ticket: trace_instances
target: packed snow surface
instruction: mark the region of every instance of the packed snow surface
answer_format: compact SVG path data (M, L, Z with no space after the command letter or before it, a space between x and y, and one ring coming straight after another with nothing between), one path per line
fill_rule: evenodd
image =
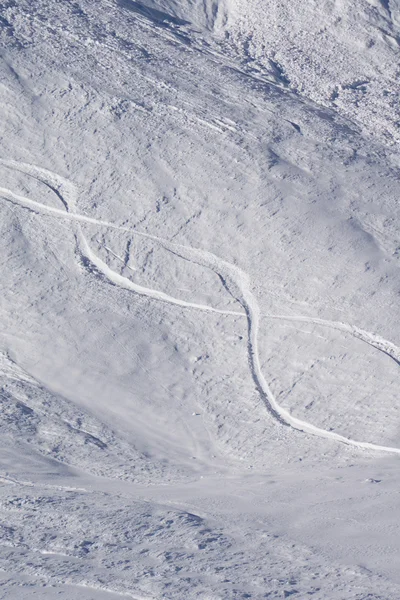
M394 600L400 597L399 423L400 325L399 81L400 3L396 0L333 0L299 2L254 0L61 0L0 1L1 78L0 83L0 273L2 288L0 304L0 598L8 599L132 600L235 599Z

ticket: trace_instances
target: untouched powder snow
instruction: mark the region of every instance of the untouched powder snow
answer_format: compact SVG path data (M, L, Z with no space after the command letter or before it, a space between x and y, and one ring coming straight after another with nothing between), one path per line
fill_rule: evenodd
M25 1L3 2L0 17L1 68L0 236L2 288L0 342L0 598L137 599L313 598L317 600L385 600L400 597L398 492L400 335L399 316L399 258L398 50L399 4L395 2L303 2L128 0Z

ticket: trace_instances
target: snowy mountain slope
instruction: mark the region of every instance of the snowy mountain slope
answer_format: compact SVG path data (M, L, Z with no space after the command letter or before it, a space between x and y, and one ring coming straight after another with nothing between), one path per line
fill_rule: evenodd
M138 453L135 448L119 439L104 424L99 422L89 414L81 411L64 399L50 393L28 377L7 357L3 356L1 369L2 385L2 394L0 401L2 412L1 428L4 436L10 436L18 444L22 442L41 454L62 463L66 462L70 465L76 465L89 473L105 477L116 477L123 480L148 481L149 469L154 471L151 475L152 480L165 479L170 476L162 464L156 465L154 460L150 461Z
M316 598L331 597L361 598L359 590L366 586L377 599L387 592L385 584L362 568L340 567L334 563L322 566L315 556L303 545L290 543L274 531L267 519L253 514L251 527L258 526L259 532L250 540L247 519L240 515L234 523L220 515L218 520L171 508L162 503L133 500L126 495L117 497L110 493L76 490L54 486L30 488L27 484L9 483L1 493L1 510L8 523L3 532L7 554L4 565L17 576L21 573L25 585L16 592L11 577L4 577L3 587L6 597L26 598L26 588L40 587L52 597L109 598L124 597L133 598L180 597L184 593L192 597L242 598L251 597L278 597L303 594ZM268 570L259 569L268 560ZM25 524L28 519L32 525L29 529Z
M218 30L226 24L229 11L229 0L191 0L187 1L181 0L146 0L143 2L137 2L133 0L119 0L119 6L132 11L137 14L145 17L157 24L161 24L190 25L200 29L204 29L212 31Z
M2 596L26 598L29 593L85 597L208 598L312 597L321 599L398 597L398 514L396 508L400 334L398 323L399 257L397 153L383 133L395 112L373 119L374 97L363 103L332 101L286 80L290 68L273 54L277 43L283 55L312 19L315 25L333 18L328 4L315 8L308 4L295 24L292 4L279 12L279 24L294 23L283 37L262 20L274 9L249 2L239 10L234 4L161 2L36 2L2 3L0 207L1 213L1 408L3 500ZM377 43L368 63L377 85L387 86L377 60L390 61L390 47ZM328 56L319 56L318 86L335 80ZM339 72L357 78L362 51ZM349 27L349 7L336 4L333 11ZM368 17L384 20L384 9L363 6ZM372 26L366 16L357 25L367 37ZM297 81L311 82L311 73L301 66ZM337 27L349 44L354 42L343 24ZM396 10L391 6L391 31L397 27ZM248 58L266 44L256 63Z
M333 108L359 125L364 135L378 137L385 144L399 144L399 93L398 60L400 33L400 5L398 0L340 0L326 0L322 2L287 2L250 0L246 2L234 2L230 12L229 31L255 68L275 66L288 87L327 107Z

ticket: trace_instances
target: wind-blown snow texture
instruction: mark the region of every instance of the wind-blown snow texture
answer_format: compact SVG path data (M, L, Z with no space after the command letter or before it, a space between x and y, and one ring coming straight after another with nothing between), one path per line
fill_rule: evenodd
M400 597L398 496L400 332L399 319L399 94L398 65L400 13L399 2L304 2L132 0L0 2L1 65L0 240L1 249L0 356L0 598L137 599L314 598L318 600L386 600Z

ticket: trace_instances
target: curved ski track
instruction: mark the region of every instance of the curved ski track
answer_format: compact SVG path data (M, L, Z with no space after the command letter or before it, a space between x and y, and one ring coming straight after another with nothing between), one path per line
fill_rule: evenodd
M31 165L14 161L0 159L0 164L31 176L52 190L64 206L64 210L48 206L17 194L5 188L0 188L0 195L3 199L36 213L72 221L76 226L75 232L82 255L113 284L141 295L182 307L239 317L246 317L248 325L248 360L254 382L268 410L277 421L298 431L366 450L400 454L400 448L384 446L355 440L330 431L325 430L293 416L284 408L280 406L262 372L258 344L258 335L260 319L259 305L252 292L248 275L239 268L221 259L207 251L170 242L156 236L76 213L75 204L78 196L76 188L71 182L50 171ZM151 240L184 259L212 270L220 277L230 294L242 305L244 312L218 309L211 306L189 302L172 297L160 291L141 286L114 271L99 257L91 249L80 227L80 223L85 223L126 232ZM263 316L272 319L305 322L330 328L348 333L370 345L389 356L400 366L400 348L378 336L345 323L301 316L268 315Z

